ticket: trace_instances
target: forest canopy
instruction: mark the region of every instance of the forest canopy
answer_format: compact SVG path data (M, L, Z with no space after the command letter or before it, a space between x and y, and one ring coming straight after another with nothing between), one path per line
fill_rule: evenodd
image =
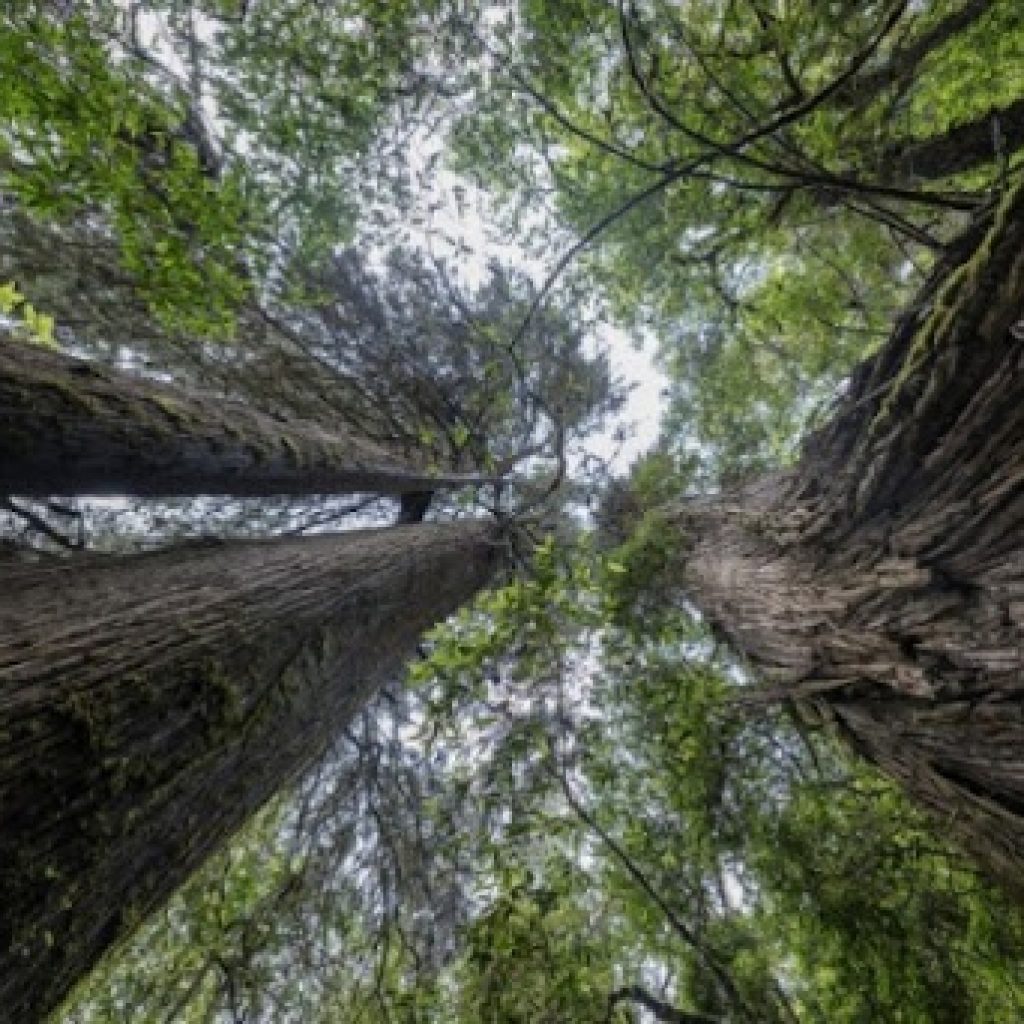
M0 1022L360 1022L550 1024L1017 1021L1024 1010L1024 786L1020 785L1024 436L1024 15L1015 0L519 0L411 3L380 0L12 0L0 16ZM651 351L664 401L658 433L632 461L624 349Z

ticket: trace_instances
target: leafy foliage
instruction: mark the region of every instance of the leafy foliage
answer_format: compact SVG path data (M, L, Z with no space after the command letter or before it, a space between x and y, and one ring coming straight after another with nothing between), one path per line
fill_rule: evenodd
M38 311L19 291L13 282L0 283L0 315L11 318L15 322L17 331L27 340L48 347L54 347L54 322L52 317Z
M748 472L790 457L793 441L856 361L872 348L940 244L998 181L1000 154L984 131L993 110L1018 99L1022 83L1014 71L993 82L991 68L1020 67L1020 15L1013 3L856 4L696 3L581 3L504 5L475 40L504 88L482 90L455 132L459 166L486 177L506 198L510 221L539 206L549 214L533 241L548 252L552 237L565 254L553 269L600 282L611 308L626 323L645 323L658 331L667 370L676 384L670 431L701 440L712 477ZM918 142L977 121L981 143L971 150L949 143L954 162L929 162Z
M0 141L4 190L33 217L87 225L96 243L115 237L122 267L159 321L183 330L224 335L232 333L240 306L255 288L280 277L283 267L352 237L357 205L345 200L375 132L411 64L410 28L415 5L364 2L258 4L153 2L73 5L65 12L41 0L20 0L5 7L2 24L0 108L6 127Z
M829 732L759 688L692 611L674 575L685 548L669 506L681 494L792 461L803 431L823 417L854 363L875 346L946 238L1017 170L1016 146L960 152L952 170L924 146L1020 99L1021 17L1016 3L593 3L466 4L151 2L76 7L21 1L0 14L0 169L13 254L4 265L0 309L46 339L52 328L35 307L57 310L57 336L114 359L130 358L276 413L349 424L430 466L491 472L528 459L514 497L492 496L521 571L425 640L408 689L386 693L315 770L247 827L156 917L84 984L64 1009L66 1021L265 1019L526 1024L639 1020L901 1022L1016 1020L1024 1008L1024 922L884 779L847 759ZM502 205L505 229L566 279L558 302L524 272L493 265L469 288L452 265L408 248L345 248L387 184L401 212L410 176L405 129L440 94L450 99L451 165ZM604 495L596 537L564 513L566 459L621 398L587 330L609 311L622 325L656 331L673 396L661 446ZM107 548L201 533L260 535L329 528L367 502L221 506L203 502L89 513Z
M160 94L126 64L113 62L100 34L104 18L93 24L77 13L62 21L46 16L35 2L20 2L6 7L0 49L0 104L6 128L0 147L4 164L3 186L31 216L64 219L88 212L103 219L119 240L122 262L159 317L179 316L187 326L204 329L221 327L247 287L237 270L246 204L244 185L234 172L214 181L203 169L195 147L178 137L186 115L179 98Z

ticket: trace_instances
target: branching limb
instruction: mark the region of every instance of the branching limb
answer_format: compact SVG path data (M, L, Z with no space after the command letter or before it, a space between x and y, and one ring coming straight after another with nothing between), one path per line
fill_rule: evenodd
M605 1021L610 1022L615 1009L620 1003L631 1002L642 1006L652 1014L655 1020L667 1024L720 1024L722 1018L695 1011L682 1010L656 997L640 985L632 985L613 991L608 998L608 1014Z
M956 35L969 28L992 8L994 0L971 0L961 8L942 19L912 42L893 51L886 63L877 69L861 74L849 82L836 96L837 105L863 108L882 92L892 86L901 86L913 79L924 59L933 51L946 43Z
M652 882L624 848L597 820L577 796L564 773L549 761L546 769L559 786L570 808L580 821L584 823L610 853L640 890L654 903L673 932L692 950L703 969L710 975L723 998L746 1020L753 1021L753 1016L730 973L725 969L698 936L670 906Z
M78 538L71 538L50 524L46 520L31 509L16 502L12 499L7 498L0 501L0 507L24 521L28 527L64 549L71 551L80 551L84 546L84 540L80 530Z

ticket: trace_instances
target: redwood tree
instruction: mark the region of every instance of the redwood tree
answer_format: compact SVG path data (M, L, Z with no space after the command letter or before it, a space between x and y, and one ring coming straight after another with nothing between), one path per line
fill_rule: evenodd
M765 698L788 700L805 719L828 724L938 816L942 826L955 832L1006 886L1024 895L1024 709L1021 680L1024 667L1024 411L1024 337L1018 325L1024 309L1024 185L1019 183L948 249L924 289L883 348L857 370L831 423L810 439L798 466L727 493L682 504L677 517L688 547L682 574L692 598L770 684Z
M136 556L83 558L6 569L0 605L0 1019L22 1021L40 1020L104 951L168 896L225 838L308 763L379 685L399 671L421 631L468 599L491 575L499 548L494 528L482 522L460 521L292 540L223 544L195 544Z
M166 496L209 494L242 496L293 495L363 491L397 494L482 480L473 477L443 476L423 468L402 467L388 451L343 427L330 431L308 421L266 415L237 402L124 373L35 346L2 340L0 344L0 492L42 497L50 494Z

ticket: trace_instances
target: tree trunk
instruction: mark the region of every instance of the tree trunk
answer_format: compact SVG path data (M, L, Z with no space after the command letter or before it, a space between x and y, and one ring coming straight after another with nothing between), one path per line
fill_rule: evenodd
M381 683L396 676L423 629L458 607L486 582L497 560L494 529L478 521L460 521L283 541L191 545L129 557L87 557L57 564L6 569L0 596L0 1020L28 1024L52 1009L105 950L163 902L216 847L309 762Z
M923 61L959 34L969 29L993 8L995 0L967 0L964 6L947 14L919 36L894 51L882 66L863 71L838 92L833 101L842 106L863 109L876 99L881 92L896 87L903 88L916 76Z
M59 494L164 497L203 494L242 496L295 495L365 491L396 494L483 482L480 478L438 475L421 468L402 467L386 450L342 428L329 432L306 421L270 417L234 402L137 377L31 345L0 339L0 493L37 497Z
M689 540L683 576L692 596L715 626L744 653L770 687L764 698L788 697L803 715L828 724L899 782L972 850L995 877L1024 898L1024 340L1018 323L1024 310L1024 185L1018 185L956 244L882 351L857 371L833 421L809 442L798 467L727 495L688 502L679 510L679 524Z
M1024 97L1000 109L994 109L973 121L954 126L942 135L902 142L887 149L882 160L882 171L889 180L939 180L995 163L1002 157L1008 158L1024 145Z

